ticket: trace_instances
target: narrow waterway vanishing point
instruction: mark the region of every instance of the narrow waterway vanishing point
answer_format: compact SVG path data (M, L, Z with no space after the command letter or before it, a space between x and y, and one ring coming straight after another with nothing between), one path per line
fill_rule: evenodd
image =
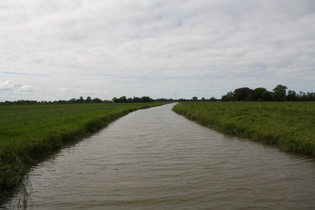
M310 157L289 154L280 151L274 147L261 144L244 139L225 135L199 125L171 111L174 104L169 104L163 106L137 111L119 119L100 132L70 148L66 148L53 158L40 164L32 169L28 176L30 183L27 205L30 209L173 209L315 209L315 161ZM20 194L5 206L9 208L19 203Z

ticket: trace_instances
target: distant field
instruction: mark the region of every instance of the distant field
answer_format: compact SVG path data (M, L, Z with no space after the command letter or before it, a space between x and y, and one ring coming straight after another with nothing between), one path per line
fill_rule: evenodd
M35 105L0 105L0 208L1 206L1 198L20 183L23 176L29 168L31 166L39 162L39 160L56 151L67 144L75 142L99 130L114 120L130 112L138 109L161 105L162 103L112 103L108 104L76 104L60 105L62 104L50 105L41 104Z
M306 154L315 156L315 102L216 102L184 102L176 105L173 109L176 113L180 114L203 125L217 130L224 133L230 134L253 139L262 142L276 145L281 149L292 152Z

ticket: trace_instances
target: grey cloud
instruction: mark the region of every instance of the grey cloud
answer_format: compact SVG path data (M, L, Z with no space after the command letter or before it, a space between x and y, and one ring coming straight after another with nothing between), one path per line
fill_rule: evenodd
M275 0L271 1L246 1L220 0L216 1L200 0L173 0L132 1L100 0L89 1L83 0L55 1L42 0L26 1L0 1L0 41L1 49L0 72L3 76L0 81L14 80L24 85L26 76L30 86L39 87L41 94L59 97L75 97L74 94L96 93L95 89L106 88L99 97L108 98L118 95L124 91L141 93L141 87L147 92L151 90L157 97L168 97L163 95L181 86L183 98L186 91L187 97L200 87L200 79L210 81L201 87L205 90L215 90L216 98L224 94L225 89L258 84L271 89L279 83L293 84L299 91L298 83L302 84L315 78L310 72L314 71L315 39L315 5L312 0L290 1ZM44 79L35 75L47 75ZM108 77L95 75L112 75ZM204 97L211 97L210 93ZM12 72L4 75L3 72ZM58 91L61 87L64 91Z
M0 91L4 91L18 89L22 87L23 85L16 83L15 82L11 80L6 80L8 81L2 82L0 84Z
M15 91L28 92L32 92L36 90L37 88L32 87L27 85L19 84L21 83L16 83L16 82L12 80L8 80L4 82L0 82L0 91Z

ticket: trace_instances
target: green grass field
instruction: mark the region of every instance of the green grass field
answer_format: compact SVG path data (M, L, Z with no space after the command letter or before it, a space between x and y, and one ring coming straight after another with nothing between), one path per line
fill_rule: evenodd
M129 103L111 104L90 104L46 105L42 104L34 105L1 105L0 108L0 206L7 194L17 187L30 167L67 145L75 142L94 133L107 125L116 119L134 110L160 105L163 103Z
M201 124L219 131L223 133L235 135L242 137L248 138L266 143L276 145L281 149L287 151L315 156L315 102L216 102L184 102L176 105L173 109L176 113L186 116L189 119L196 121Z

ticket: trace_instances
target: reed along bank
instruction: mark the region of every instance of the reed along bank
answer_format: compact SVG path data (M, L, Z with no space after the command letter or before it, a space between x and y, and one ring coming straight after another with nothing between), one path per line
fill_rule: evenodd
M19 185L30 168L32 166L60 150L61 148L76 142L100 130L116 119L136 110L156 106L164 103L110 103L108 104L71 104L63 105L59 104L51 105L42 104L30 105L1 105L0 108L0 206L5 200Z
M277 145L280 149L291 152L315 156L315 102L180 102L172 109L177 113L183 115L187 118L195 121L200 124L224 133L252 139L258 141L269 144Z

